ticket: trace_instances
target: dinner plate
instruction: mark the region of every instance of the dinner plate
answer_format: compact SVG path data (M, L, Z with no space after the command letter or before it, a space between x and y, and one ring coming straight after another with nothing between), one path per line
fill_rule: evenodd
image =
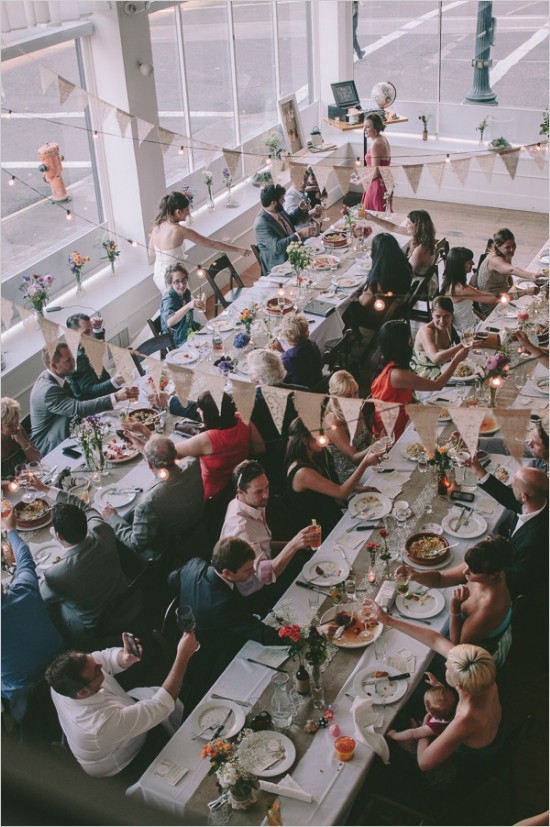
M289 263L285 262L272 267L270 272L278 275L289 274L293 273L293 268Z
M469 518L469 523L466 525L462 524L457 532L450 527L450 524L460 513L451 511L442 519L441 523L446 533L451 536L463 539L469 539L476 538L483 535L487 530L487 522L481 515L471 512Z
M550 259L549 255L545 254L547 255L542 255L538 257L538 261L539 261L544 264L548 264L550 263Z
M192 364L199 359L199 355L198 351L178 350L169 351L166 356L166 362L178 365L187 365Z
M503 466L499 465L491 473L501 482L506 485L511 485L512 479L512 475L509 469Z
M344 276L337 278L333 279L333 283L337 285L340 289L350 289L356 287L360 285L364 282L364 276Z
M319 256L313 259L310 266L312 270L320 271L329 270L332 266L336 266L339 264L339 260L336 256L328 254Z
M436 523L428 522L430 523L425 523L421 525L418 529L418 533L430 533L439 534L439 535L443 534L443 528L440 524Z
M322 555L307 562L303 568L302 573L306 580L317 585L331 586L342 582L348 576L350 569L349 564L342 559L344 558L331 557L328 555ZM319 574L316 570L317 566L323 570L324 574Z
M102 508L109 504L116 508L121 508L132 502L137 496L137 491L131 492L119 483L117 484L111 484L104 487L100 490L96 492L94 499L95 504ZM122 493L116 490L122 488Z
M493 427L485 428L481 427L479 433L480 436L488 436L492 435L498 431L500 427L497 420L493 416L493 422L488 423ZM482 424L483 427L483 421Z
M404 679L392 682L390 673L387 678L382 678L378 680L373 684L367 684L366 682L374 679L374 676L377 671L388 671L386 664L380 664L380 670L373 670L372 665L359 671L355 676L353 686L359 697L373 700L372 701L374 705L393 703L402 698L406 693L408 686L408 681Z
M473 373L467 376L457 376L453 374L449 381L462 383L474 381L477 376L479 376L478 368L479 366L474 362L470 360L466 359L457 366L458 369L462 365L468 366L473 372Z
M62 558L64 555L64 550L59 543L53 540L49 540L49 541L33 546L32 552L34 560L38 569L44 570L51 567L56 557Z
M425 450L423 445L417 440L409 443L401 449L401 455L406 459L413 461L417 461L418 454ZM413 446L420 446L417 451L412 452ZM408 450L411 449L411 452Z
M524 280L526 281L521 281L516 284L516 287L522 290L526 290L529 289L533 287L534 282L529 280Z
M363 648L374 642L382 633L384 628L382 623L377 623L376 627L372 627L367 638L363 637L360 633L356 635L352 632L345 632L343 637L339 638L333 637L331 642L337 647L347 649ZM323 624L335 621L338 615L345 614L350 616L353 611L353 622L351 626L351 630L355 630L359 627L363 631L363 622L358 616L363 604L358 602L352 602L334 606L327 610L321 617L321 624Z
M139 451L123 438L114 435L107 443L103 445L103 453L106 460L107 461L115 465L124 463L132 460L139 456ZM114 458L109 455L113 453L117 455Z
M339 219L331 225L329 229L329 231L338 232L346 231L346 223L344 219Z
M392 503L389 498L379 493L366 492L357 494L350 500L348 506L350 513L354 516L360 515L366 519L372 520L376 520L389 514L392 509Z
M497 305L495 309L496 314L505 318L512 319L517 318L518 314L518 308L510 307L508 303ZM533 283L530 285L533 286Z
M410 558L406 550L403 551L403 555L406 562L413 568L420 571L431 571L445 568L453 561L453 549L451 549L446 557L441 562L428 566L423 566L415 559Z
M535 384L538 390L546 395L548 393L549 385L549 377L547 376L545 377L541 377L535 380Z
M441 612L445 605L445 599L443 593L438 590L433 589L421 595L417 595L413 590L404 595L398 594L395 602L397 608L402 615L412 618L430 618L435 616Z
M244 738L238 748L238 757L240 765L248 772L263 778L279 775L290 769L296 757L296 749L290 738L282 733L269 730L253 732ZM274 758L277 753L282 757L274 764L261 769L269 761L270 757Z
M225 333L230 331L234 329L235 323L230 319L226 318L216 322L219 333ZM207 332L213 332L214 329L211 323L207 327Z
M330 298L334 298L336 295L335 291L331 290L324 290L319 294L319 298L323 298L327 299Z
M237 704L229 701L213 699L202 703L194 709L189 718L190 724L195 734L202 732L205 728L215 724L219 721L218 727L231 709L231 713L218 737L227 739L237 734L244 726L246 714L243 708ZM203 740L208 741L212 739L217 728L217 725L200 736Z

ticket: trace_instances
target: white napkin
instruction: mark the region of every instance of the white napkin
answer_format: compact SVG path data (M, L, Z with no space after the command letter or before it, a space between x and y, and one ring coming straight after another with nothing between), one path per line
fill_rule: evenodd
M487 514L492 514L496 507L496 502L485 498L479 498L478 496L476 503L476 511Z
M337 538L336 543L337 544L347 548L353 549L357 548L365 542L364 538L363 533L358 533L350 532L343 534Z
M381 757L385 764L389 763L390 754L388 744L383 736L374 732L374 728L383 725L384 718L381 713L374 711L372 699L365 699L355 698L351 710L355 726L355 730L354 734L356 739L369 747Z
M285 646L266 646L253 658L263 664L279 667L288 657L288 648Z
M299 785L294 780L289 774L286 774L278 784L260 779L260 789L268 792L311 803L312 799L312 795L308 793Z
M389 655L387 658L387 665L396 669L400 672L408 672L412 675L416 669L416 656L409 650L405 648L402 648L393 655Z
M400 471L396 470L385 474L384 479L389 482L395 483L397 485L402 486L409 481L412 472L404 471Z
M369 479L369 484L376 488L380 493L389 498L393 499L399 495L402 490L402 486L391 480L383 479L381 474L374 473Z

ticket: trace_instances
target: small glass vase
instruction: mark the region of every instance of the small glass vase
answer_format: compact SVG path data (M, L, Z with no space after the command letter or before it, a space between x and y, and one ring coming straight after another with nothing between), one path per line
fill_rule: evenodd
M110 261L111 275L115 276L115 261L113 260Z
M326 706L322 676L321 666L317 664L312 665L311 682L311 690L313 706L314 709L325 709Z
M193 217L191 208L189 206L188 216L187 214L186 222L187 226L192 226L194 223L194 217Z
M81 278L81 274L79 273L76 277L77 288L76 291L76 296L80 296L85 294L86 292L82 284Z
M489 395L488 408L495 408L497 404L497 388L489 384Z
M232 190L229 186L227 189L226 207L229 208L234 208L238 206L238 204L235 200L232 193Z
M235 794L231 789L229 792L229 800L233 809L236 810L247 810L257 799L257 794L255 789L251 788L247 796Z
M215 209L215 204L210 189L208 193L207 208L209 212L213 212Z
M385 218L389 220L391 219L392 215L391 199L387 199L386 201L385 214Z
M44 317L44 307L43 305L39 307L35 307L35 312L37 316L40 316Z

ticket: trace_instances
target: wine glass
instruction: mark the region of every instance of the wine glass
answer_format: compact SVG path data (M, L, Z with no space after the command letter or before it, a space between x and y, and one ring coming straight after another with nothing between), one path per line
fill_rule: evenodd
M517 390L520 391L522 390L525 380L523 374L520 372L516 372L514 376L514 385Z
M389 435L384 435L379 440L385 444L385 452L382 458L383 462L389 461L389 453L395 441L395 437L393 432Z
M21 487L24 491L22 495L22 501L26 503L32 503L36 498L36 492L32 487L33 475L27 464L23 463L16 466L15 469L16 478Z
M377 459L377 463L376 470L381 473L382 469L382 457L386 450L386 442L379 438L376 442L372 443L370 447L372 452L376 455Z
M360 637L364 638L369 636L367 625L369 621L373 615L373 608L369 604L361 606L360 611L361 622L363 623L363 630L360 634Z
M474 332L469 330L470 331L464 331L462 335L462 342L465 347L470 348L474 341L475 336Z
M176 609L176 622L179 630L183 633L192 631L195 629L196 623L195 617L191 606L187 604L183 604ZM200 648L200 643L197 642L196 651Z
M407 594L409 585L409 580L406 567L404 564L403 560L400 560L400 564L396 570L395 579L396 587L396 591L400 594L404 595Z

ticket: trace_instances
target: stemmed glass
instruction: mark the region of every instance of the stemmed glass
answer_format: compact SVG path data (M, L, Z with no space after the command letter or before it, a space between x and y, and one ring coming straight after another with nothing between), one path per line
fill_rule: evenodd
M395 437L393 432L389 435L385 435L381 436L380 441L385 444L385 452L382 458L383 462L389 461L389 453L395 441Z
M357 601L356 584L356 578L354 574L350 571L345 581L344 586L346 597L347 602L352 604ZM351 608L351 616L353 621L353 608Z
M382 458L386 450L386 442L382 438L371 444L370 448L372 452L376 455L377 459L377 463L376 470L381 473L382 469Z
M425 507L425 514L433 514L433 501L437 493L437 478L435 468L430 467L428 473L427 479L428 497Z
M191 606L187 604L183 604L176 609L176 622L179 629L182 633L193 631L196 625L196 620ZM195 651L196 651L200 648L200 644L198 641Z
M22 501L26 503L32 503L36 498L36 491L32 488L33 476L32 471L30 470L28 465L23 463L16 466L15 469L16 478L20 485L24 490L22 497Z

